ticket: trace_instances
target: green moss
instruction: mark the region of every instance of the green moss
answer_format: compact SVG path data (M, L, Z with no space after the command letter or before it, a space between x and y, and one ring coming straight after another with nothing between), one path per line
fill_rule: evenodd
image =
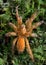
M14 65L35 65L33 64L38 65L43 65L46 60L46 51L45 53L46 49L45 45L46 41L46 14L45 16L46 12L46 0L9 0L5 3L3 3L3 0L0 0L0 30L1 28L2 32L0 32L0 52L2 55L3 56L0 55L0 65L4 65L3 62L4 64L4 59L6 64L8 63L8 65L10 60L10 64L11 63ZM16 24L17 24L16 18L15 15L16 14L15 9L17 5L19 10L19 15L21 15L24 23L26 22L24 21L30 17L32 16L30 15L36 11L40 12L39 13L39 14L35 20L34 19L34 23L36 21L42 21L43 19L44 23L45 24L42 24L39 28L38 26L37 30L32 31L35 32L38 34L39 38L29 38L29 42L30 41L32 42L30 43L32 47L33 55L34 53L35 62L33 63L30 59L27 53L27 52L22 53L24 54L17 55L17 51L16 53L13 59L13 56L12 58L11 47L11 43L13 39L11 36L9 39L5 40L5 33L9 31L13 31L12 30L10 27L9 29L8 22L12 22ZM6 59L8 59L8 53L10 57L9 57L9 61ZM7 41L6 43L4 42Z

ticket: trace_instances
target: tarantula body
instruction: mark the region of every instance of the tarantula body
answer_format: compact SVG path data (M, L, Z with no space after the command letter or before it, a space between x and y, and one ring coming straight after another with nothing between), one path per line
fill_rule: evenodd
M32 18L27 19L25 24L23 24L22 19L19 15L18 12L18 7L16 7L16 15L17 21L17 25L12 24L14 23L9 23L9 27L10 26L13 28L14 32L10 32L6 33L6 36L16 36L18 37L14 39L12 45L12 52L14 55L15 43L17 48L17 49L19 53L22 53L26 47L26 51L27 51L29 55L33 62L34 60L33 54L28 41L27 37L31 37L29 36L33 37L37 37L37 34L36 34L32 32L33 30L34 29L35 29L43 23L43 20L42 22L38 22L33 25L32 24L33 20L36 18L37 14L36 12L30 17ZM17 44L16 45L16 43L17 43Z

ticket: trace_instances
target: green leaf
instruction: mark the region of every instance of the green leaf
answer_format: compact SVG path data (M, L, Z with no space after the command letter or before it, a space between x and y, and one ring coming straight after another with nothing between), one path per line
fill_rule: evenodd
M0 65L4 65L4 61L1 57L0 60Z
M0 0L0 4L4 3L3 2L3 0Z
M37 47L39 48L34 48L34 52L36 53L40 53L43 54L43 48L41 44L40 46Z

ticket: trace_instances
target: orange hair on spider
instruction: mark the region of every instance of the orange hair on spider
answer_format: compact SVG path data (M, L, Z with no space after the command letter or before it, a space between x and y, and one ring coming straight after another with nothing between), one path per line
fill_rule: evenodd
M18 37L17 46L17 51L20 53L24 51L25 47L25 41L23 37Z

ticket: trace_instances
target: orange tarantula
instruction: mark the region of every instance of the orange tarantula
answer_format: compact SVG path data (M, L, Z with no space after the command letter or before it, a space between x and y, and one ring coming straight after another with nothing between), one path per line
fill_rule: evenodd
M27 52L27 51L31 59L32 59L32 61L34 61L34 57L33 57L33 54L29 44L29 41L28 41L27 37L31 36L31 37L37 37L37 34L36 34L32 32L33 31L33 29L35 29L42 24L42 22L38 22L33 25L32 25L33 20L36 18L37 14L36 12L34 14L32 14L31 18L27 19L26 21L25 24L22 22L22 18L19 16L19 14L18 14L18 7L16 7L16 18L17 18L17 25L14 25L14 24L9 22L9 26L11 26L13 28L14 32L8 32L8 33L6 33L6 36L17 36L18 37L14 39L12 44L12 53L14 53L15 44L16 44L16 48L17 48L17 50L19 53L22 53L24 51L25 47ZM17 43L17 44L16 44Z

